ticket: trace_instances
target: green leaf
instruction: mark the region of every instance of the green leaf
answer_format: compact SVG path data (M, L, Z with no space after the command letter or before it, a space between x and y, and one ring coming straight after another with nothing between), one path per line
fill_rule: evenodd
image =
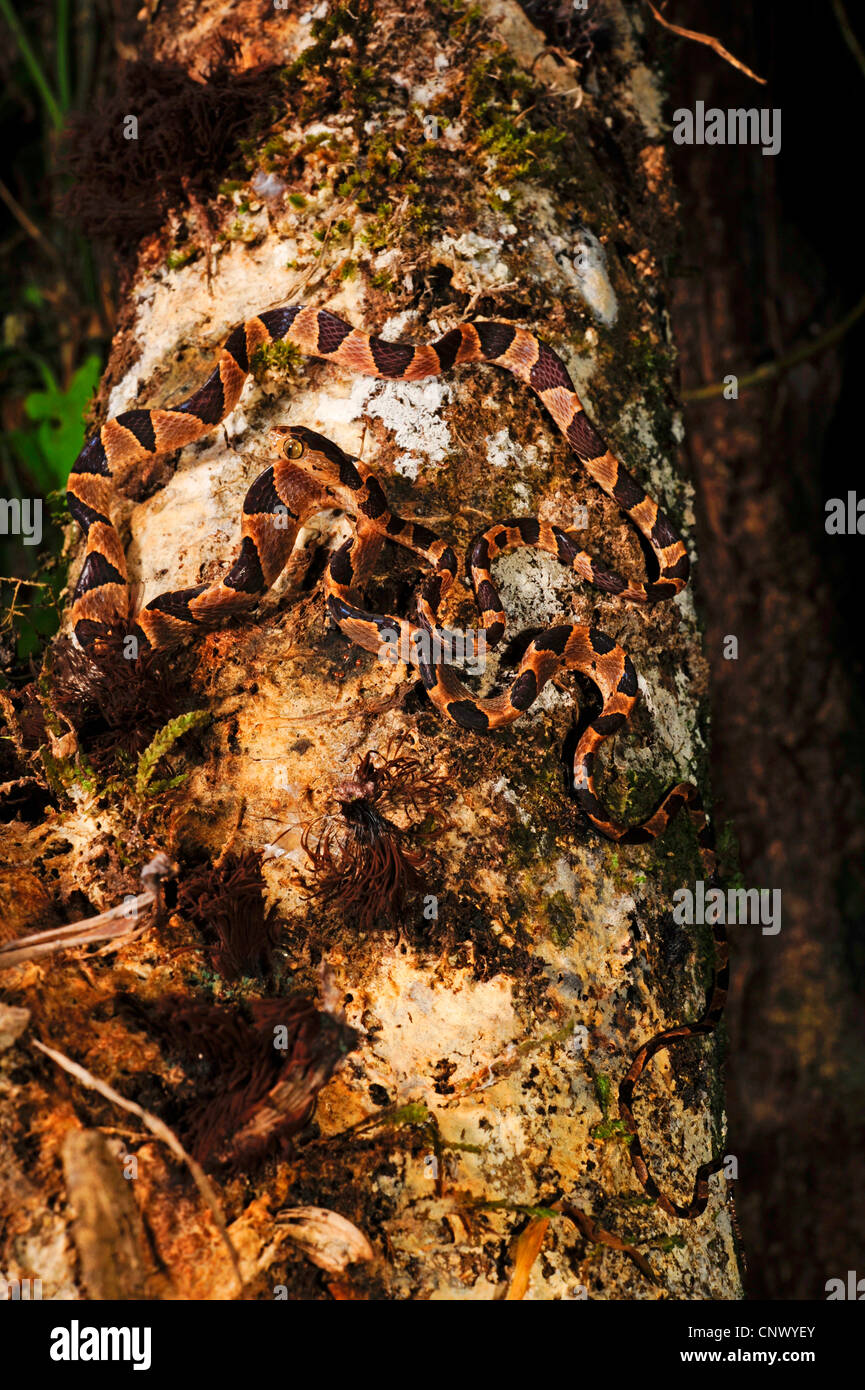
M58 483L63 482L71 464L84 441L83 414L97 386L100 372L100 358L92 353L75 372L66 391L36 392L25 398L25 409L29 417L44 422L40 437L47 457L57 464Z
M167 789L172 785L179 785L176 778L151 785L152 779L159 761L185 733L192 729L200 728L211 721L211 711L200 709L177 716L157 731L147 748L139 756L135 785L136 794L140 797Z
M31 392L24 400L25 414L36 428L15 430L9 437L11 447L38 487L44 492L59 488L65 484L70 468L84 441L85 433L83 414L96 388L100 372L100 358L92 353L73 374L66 392L60 389L49 369L44 371L45 389Z

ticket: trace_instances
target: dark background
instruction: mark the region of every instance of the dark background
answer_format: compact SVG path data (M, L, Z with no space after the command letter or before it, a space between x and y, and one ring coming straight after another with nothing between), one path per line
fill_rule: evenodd
M827 1279L865 1270L865 1079L862 670L861 582L864 536L826 534L824 504L861 484L861 353L865 320L860 320L839 344L732 401L687 406L687 455L698 498L700 563L696 579L712 673L713 773L716 814L736 827L745 882L782 889L783 926L774 938L734 928L734 967L728 1015L728 1149L739 1157L738 1209L749 1263L747 1289L756 1298L820 1298ZM727 47L769 82L761 89L697 44L675 42L669 106L781 107L783 144L776 158L752 149L674 147L674 172L682 203L682 273L674 278L674 325L685 389L774 360L816 339L851 310L865 293L859 217L848 194L861 138L865 75L844 42L833 5L739 4L722 8L696 0L676 7L679 23L720 36ZM725 633L739 637L739 661L720 658ZM865 41L861 6L847 11Z
M774 938L746 928L736 932L729 1009L729 1151L738 1157L737 1206L748 1259L747 1287L750 1297L823 1299L826 1279L865 1274L865 1086L862 641L858 618L865 537L826 535L825 501L861 486L863 318L837 343L732 400L687 404L684 468L696 487L699 562L695 574L712 674L714 816L735 831L746 885L782 889L783 927ZM769 83L758 87L707 48L665 33L644 3L627 3L644 20L649 60L669 84L668 119L679 106L781 107L783 145L775 158L755 148L676 146L669 140L681 205L681 247L669 266L683 392L810 346L848 313L865 293L859 187L865 74L842 37L836 6L753 0L720 7L705 0L670 0L663 13L679 24L714 35ZM104 362L118 298L114 266L56 206L67 188L58 131L68 111L87 112L132 48L137 5L114 0L30 0L17 11L60 106L54 111L10 33L10 0L0 0L1 177L18 210L0 203L0 273L4 287L0 377L2 495L43 495L62 519L62 483L83 436L82 413ZM38 572L22 567L22 548L0 540L0 655L14 681L54 627L64 572L57 556L40 549ZM584 16L567 0L524 0L525 8L555 44L584 62L605 43L605 0L591 0ZM723 639L738 637L739 660L723 660ZM865 18L851 2L849 16L865 43ZM45 586L15 588L16 576Z

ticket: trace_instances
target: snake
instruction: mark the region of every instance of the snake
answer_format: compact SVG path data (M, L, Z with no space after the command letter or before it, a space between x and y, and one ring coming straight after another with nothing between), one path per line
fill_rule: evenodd
M329 311L296 304L265 311L233 329L222 348L217 364L200 388L181 404L168 408L128 410L109 420L85 442L71 470L67 491L69 510L86 536L84 563L75 590L72 614L74 632L83 647L96 641L107 624L125 618L129 604L123 544L110 519L114 472L119 466L132 466L196 441L222 421L238 403L256 350L281 342L307 356L326 360L352 372L390 380L415 382L467 363L490 363L506 369L532 389L551 416L588 474L633 522L651 550L659 575L651 582L628 581L598 566L589 554L574 547L569 560L580 577L604 591L631 602L647 604L674 597L687 583L690 567L685 545L657 504L628 473L589 422L563 360L546 344L527 329L491 319L462 323L430 345L390 342L355 328ZM218 607L229 614L240 597L261 592L261 574L253 536L244 531L241 555L223 583L193 594L185 589L153 601L165 612L194 617Z
M683 781L669 790L649 817L635 827L617 823L597 793L595 771L598 749L630 718L639 694L636 669L624 650L596 627L577 623L556 623L532 639L507 690L480 698L462 683L455 669L436 659L436 642L448 634L438 626L438 609L459 573L455 549L424 525L393 513L381 485L367 465L305 425L272 428L277 457L251 485L243 502L240 551L225 575L213 583L168 591L152 599L133 616L123 543L111 517L116 473L192 443L219 424L237 406L256 350L279 342L358 374L412 383L469 363L501 366L533 390L588 475L635 525L654 561L656 577L640 582L603 569L580 545L573 531L531 517L509 518L487 527L469 543L466 564L487 645L496 646L505 635L506 615L490 570L495 558L518 548L541 548L599 590L634 604L649 605L672 598L688 584L689 558L684 544L659 506L618 461L588 419L563 360L533 332L510 323L484 319L461 323L430 344L395 343L362 331L327 310L293 304L265 311L232 329L204 385L175 407L128 410L110 419L85 442L69 474L68 510L85 535L85 554L73 597L71 621L75 639L84 650L97 653L114 632L130 631L143 649L168 650L197 632L254 609L284 569L302 527L318 512L341 508L353 522L353 535L331 554L324 582L327 613L351 642L380 655L384 643L395 641L408 653L433 706L464 730L484 734L505 727L527 712L549 680L563 669L578 672L595 684L602 708L578 739L569 771L571 794L596 832L621 844L647 843L663 835L674 816L685 810L695 828L703 870L713 881L718 865L699 788ZM677 1041L712 1032L723 1011L728 983L727 942L721 925L714 927L715 964L705 1007L698 1020L661 1031L640 1048L619 1088L619 1112L629 1137L630 1162L645 1192L669 1215L693 1219L708 1204L708 1179L724 1165L720 1157L700 1166L688 1204L666 1196L649 1173L633 1111L634 1089L651 1058ZM406 548L429 567L418 594L415 620L374 613L358 597L386 539Z

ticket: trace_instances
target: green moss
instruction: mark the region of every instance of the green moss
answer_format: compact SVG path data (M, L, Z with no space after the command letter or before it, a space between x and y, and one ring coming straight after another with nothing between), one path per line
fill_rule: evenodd
M375 215L367 224L362 235L362 240L374 251L382 250L391 243L394 232L392 225L393 205L390 201L384 201L378 205L375 211Z
M198 247L193 245L180 251L170 252L166 259L166 265L168 269L174 271L194 261L199 257L201 253Z
M599 1072L594 1076L593 1080L596 1097L600 1106L604 1120L606 1121L608 1114L612 1088L612 1084L609 1078Z
M611 869L627 873L627 881L622 886L628 888L650 881L656 884L661 897L671 902L674 892L693 881L701 872L696 834L687 813L680 812L672 820L662 836L646 845L652 862L635 874L632 851L624 858L617 849L610 852L608 859ZM637 825L649 816L676 780L673 774L665 775L652 769L630 769L624 778L620 777L602 788L601 798L608 806L615 819L629 825ZM702 764L698 764L697 776L699 781Z
M130 868L136 861L126 853L126 842L120 836L116 836L114 842L114 851L122 868Z
M286 74L288 79L299 77L323 68L328 62L333 44L344 35L352 33L357 27L359 22L369 24L369 15L361 8L363 19L359 20L347 5L337 5L324 17L314 20L311 27L313 42L287 67Z
M458 1141L448 1141L443 1139L441 1143L442 1150L449 1150L457 1152L467 1152L479 1155L484 1153L484 1149L481 1145Z
M524 824L519 820L515 820L510 829L509 841L506 853L507 862L513 867L527 867L533 864L539 855L540 851L538 837L529 825Z
M372 136L355 169L351 171L339 186L341 196L353 196L359 207L365 210L377 209L390 201L387 195L396 190L423 204L422 188L429 176L429 161L432 156L429 146L435 142L405 143L405 131L400 132L402 148L398 154L394 149L394 131L382 130Z
M555 172L556 164L552 154L565 137L565 132L553 130L537 131L530 128L518 130L515 122L506 116L495 115L480 136L480 146L494 157L496 177L506 183L530 174L543 180Z
M547 898L544 907L550 926L550 934L553 941L560 947L566 946L572 938L576 929L576 921L571 900L564 891L560 890Z
M628 358L631 369L635 371L641 380L646 381L652 378L659 378L668 382L672 366L672 353L657 343L647 334L631 333L628 338Z
M353 4L336 5L323 17L312 22L313 41L286 70L286 82L294 88L300 118L305 119L314 114L320 114L324 94L338 93L338 105L362 118L383 95L377 69L362 59L374 16L373 0L353 0ZM351 56L340 41L347 36L352 39Z
M479 5L463 5L460 0L435 0L438 9L444 13L450 21L448 28L450 33L456 38L465 38L470 30L480 24L483 18L483 11Z
M619 1120L612 1120L593 1126L590 1131L590 1137L595 1140L604 1141L612 1139L620 1141L623 1145L628 1146L633 1142L633 1136L623 1121Z
M284 136L280 134L273 137L266 142L261 151L261 162L263 167L269 171L283 164L294 152L295 145L287 141Z
M629 769L625 776L616 778L605 790L607 804L616 817L629 823L641 821L650 813L661 799L671 782L671 778L650 769Z
M299 372L305 364L306 358L299 348L290 342L277 341L267 344L262 344L253 352L250 365L254 377L258 382L269 369L288 372L293 375Z
M602 1112L602 1121L591 1127L589 1132L592 1139L599 1141L616 1140L628 1147L633 1138L623 1120L608 1118L612 1093L612 1084L609 1078L603 1074L593 1072L592 1077L595 1094Z
M662 1237L646 1243L646 1248L653 1249L663 1252L668 1252L674 1249L681 1249L686 1248L687 1243L684 1237L680 1235L672 1235Z
M426 1105L421 1102L411 1102L391 1111L388 1117L389 1121L393 1126L424 1124L429 1123L432 1117Z
M473 66L467 78L464 108L479 131L478 142L480 149L494 160L494 171L499 182L507 183L530 173L543 181L556 174L559 166L555 151L565 138L565 132L553 125L536 125L526 118L534 104L537 93L534 84L501 45L495 44Z
M60 737L66 732L53 706L53 688L49 674L43 671L37 679L37 688L46 726L56 737Z
M471 1204L474 1211L494 1211L499 1210L518 1214L533 1218L561 1219L562 1213L550 1207L524 1204L503 1200L480 1200Z
M56 759L47 747L41 747L39 754L49 786L55 794L70 793L75 787L91 796L99 794L104 790L96 773L85 756L80 753L77 758Z
M237 217L227 229L219 233L219 239L223 241L235 241L247 244L252 244L262 239L264 232L262 228L254 224L243 221L241 217Z

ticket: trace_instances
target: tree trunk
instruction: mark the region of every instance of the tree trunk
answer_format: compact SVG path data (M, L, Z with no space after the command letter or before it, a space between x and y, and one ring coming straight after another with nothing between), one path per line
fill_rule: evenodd
M31 1025L4 1054L6 1129L20 1141L29 1127L28 1162L6 1150L7 1227L0 1268L42 1279L44 1295L117 1296L110 1251L127 1252L126 1297L480 1298L519 1296L528 1222L549 1216L525 1297L737 1299L741 1282L721 1177L701 1218L678 1222L645 1200L615 1108L616 1087L638 1047L665 1026L698 1016L709 970L710 941L672 922L673 892L702 876L685 818L651 845L619 848L597 837L565 794L559 757L581 689L570 676L551 683L523 717L500 734L467 733L435 713L409 667L384 665L327 624L320 583L324 551L351 534L344 516L319 522L258 612L197 642L184 682L212 723L170 751L157 775L187 780L158 792L119 774L85 773L67 741L43 822L8 826L19 861L3 890L7 938L104 910L139 889L137 871L160 850L189 866L261 849L267 893L281 924L274 978L225 981L182 910L97 957L74 951L7 972L8 1000L32 1010ZM589 8L583 64L562 62L512 0L463 9L458 0L355 0L349 17L332 6L315 36L298 0L281 9L243 0L234 7L159 7L143 41L153 58L203 73L217 35L237 40L244 69L288 65L280 112L244 149L245 175L173 211L161 233L145 240L126 288L95 421L188 397L233 326L271 307L304 301L390 339L429 341L474 315L518 322L561 354L595 425L689 539L692 489L675 465L680 436L664 267L677 233L658 78L641 60L641 11L615 3ZM235 412L202 440L123 483L129 575L145 597L214 580L233 558L244 492L272 457L268 429L289 420L319 431L373 468L392 506L460 547L489 523L515 514L586 525L585 548L620 573L642 578L646 568L635 530L586 477L530 391L494 366L471 367L420 383L381 382L266 351ZM184 1110L166 1052L127 1021L116 996L184 995L241 1010L256 996L310 991L358 1032L356 1046L320 1093L315 1118L290 1151L242 1174L211 1172L243 1274L242 1296L213 1216L180 1162L135 1120L30 1049L36 1036L182 1131ZM605 756L603 793L623 820L639 821L676 780L706 784L706 667L691 592L644 610L590 588L541 552L520 549L497 566L510 638L562 619L594 624L628 651L639 673L642 701ZM301 832L370 750L390 750L402 748L444 781L421 885L395 926L360 928L356 911L309 899ZM690 1040L654 1059L634 1102L650 1169L664 1189L687 1202L697 1166L724 1148L719 1046ZM340 1275L317 1268L274 1218L282 1208L312 1205L338 1212L365 1233L375 1253ZM101 1208L81 1187L112 1155L133 1165L126 1213L96 1240ZM366 590L371 609L404 613L418 570L388 545ZM631 1259L548 1209L564 1199L651 1261L655 1285ZM459 588L447 621L476 627L471 591ZM68 1134L81 1128L107 1133L76 1145Z

